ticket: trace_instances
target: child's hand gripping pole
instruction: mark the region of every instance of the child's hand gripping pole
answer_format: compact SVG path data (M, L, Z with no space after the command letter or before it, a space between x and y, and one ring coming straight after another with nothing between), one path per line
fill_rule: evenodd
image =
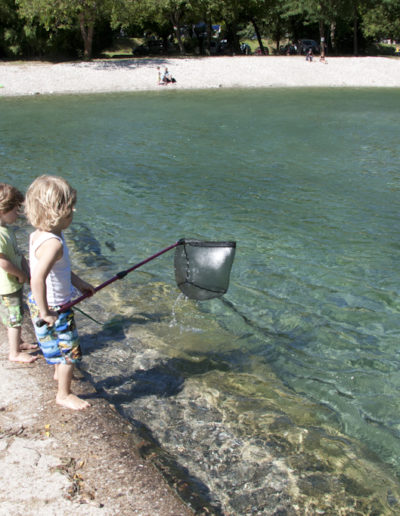
M128 269L123 271L118 272L115 276L106 281L94 289L94 293L95 293L104 288L110 284L116 281L125 277L129 273L152 260L172 249L183 243L185 239L182 239L174 244L162 250L148 258L134 265ZM79 297L61 306L57 311L59 314L66 311L82 301L88 297L94 295L91 291L83 294ZM35 323L37 327L41 327L45 325L46 321L42 319L38 319Z

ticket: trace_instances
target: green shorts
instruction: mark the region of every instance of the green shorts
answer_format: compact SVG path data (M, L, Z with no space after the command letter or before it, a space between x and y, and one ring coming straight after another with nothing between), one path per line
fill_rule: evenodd
M13 328L20 327L22 324L23 313L22 298L22 288L18 291L13 293L0 296L0 317L4 325L8 328Z

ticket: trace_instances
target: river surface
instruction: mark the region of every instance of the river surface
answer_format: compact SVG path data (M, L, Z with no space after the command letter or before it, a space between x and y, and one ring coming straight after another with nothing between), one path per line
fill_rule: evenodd
M199 303L187 299L175 287L172 250L79 305L102 325L78 316L85 358L82 366L100 391L153 442L160 459L184 474L216 514L400 514L400 437L399 272L400 150L400 89L266 89L250 90L145 93L0 99L0 159L2 179L24 190L36 176L44 173L63 175L79 192L74 221L67 234L76 268L82 276L96 285L184 237L211 240L236 240L237 248L229 291L223 298ZM23 226L18 237L25 242L28 228Z

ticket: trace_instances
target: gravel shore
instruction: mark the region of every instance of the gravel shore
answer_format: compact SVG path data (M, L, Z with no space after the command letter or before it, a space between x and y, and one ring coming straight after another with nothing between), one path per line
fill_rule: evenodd
M181 480L169 478L170 485L156 466L156 458L144 458L145 452L152 445L138 435L134 428L118 414L112 406L98 395L93 387L77 368L73 385L74 391L91 403L91 408L78 413L55 405L55 387L51 369L42 358L31 364L21 364L8 362L8 343L5 329L0 326L0 336L2 341L0 356L0 458L2 466L0 470L0 515L49 516L77 515L92 516L130 515L151 516L190 516L194 512L177 496L178 491L201 509L195 513L202 514L201 501L190 498L187 485ZM23 334L28 341L35 342L30 323L28 319L23 326Z
M111 60L95 60L91 62L73 62L53 64L42 62L0 62L0 96L22 96L40 94L61 94L142 91L168 89L187 89L293 87L400 87L400 58L370 57L327 58L326 63L320 62L318 56L311 62L306 62L304 56L236 56L238 57L129 59ZM158 85L158 65L162 71L166 66L178 82L176 84L165 86Z

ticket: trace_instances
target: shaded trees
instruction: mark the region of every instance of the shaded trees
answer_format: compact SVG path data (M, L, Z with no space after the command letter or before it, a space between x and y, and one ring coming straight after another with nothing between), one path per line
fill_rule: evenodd
M78 25L83 42L83 58L90 59L92 55L93 39L96 21L105 16L109 16L111 8L111 4L110 0L16 0L21 15L32 22L36 21L45 28L48 33L53 33L59 31L74 28Z
M396 40L400 40L400 2L397 0L383 0L380 2L374 2L369 9L365 9L362 18L362 24L363 30L366 35L377 39L384 38L388 38Z
M17 55L21 52L22 30L21 21L19 20L17 11L14 0L0 0L0 18L1 22L0 29L0 56L12 56Z
M315 23L318 25L319 37L321 44L321 55L325 54L327 28L329 28L330 38L334 47L335 45L335 31L336 23L345 4L347 4L346 0L286 0L285 7L286 5L287 15L299 15L304 19L306 23Z
M354 55L359 53L359 36L378 40L383 38L400 39L400 0L0 0L0 55L6 57L19 56L48 55L50 51L61 53L61 49L69 49L76 56L80 47L80 55L90 60L100 29L111 35L111 29L125 28L132 36L150 32L163 40L165 51L173 39L182 54L186 49L184 38L193 36L193 28L197 30L201 54L211 47L214 23L220 25L233 53L240 52L240 30L253 26L262 54L264 50L263 39L267 36L273 39L278 51L282 38L295 40L304 37L319 39L321 43L329 42L332 50L353 48ZM77 43L79 35L82 43ZM326 49L323 43L321 50Z
M165 50L167 50L169 36L173 33L176 39L180 52L184 52L183 44L181 34L181 28L185 15L189 6L187 0L143 0L139 2L130 0L120 0L113 6L112 21L112 26L116 27L120 26L125 29L129 27L133 24L138 25L142 28L143 32L149 32L157 34L163 40Z

